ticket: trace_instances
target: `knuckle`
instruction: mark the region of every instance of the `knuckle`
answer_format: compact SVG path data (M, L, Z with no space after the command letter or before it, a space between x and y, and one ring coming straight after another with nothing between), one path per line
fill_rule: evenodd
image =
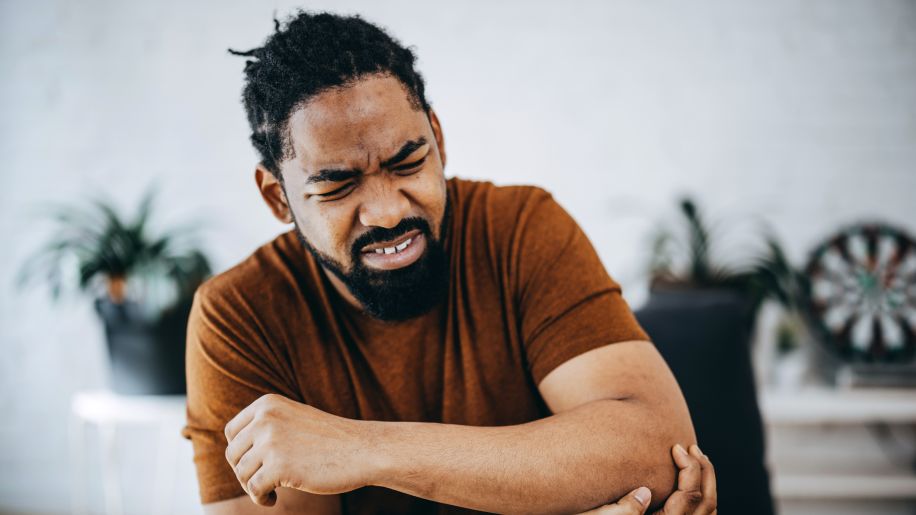
M276 405L281 397L274 393L267 393L258 398L256 402L262 405L268 406L272 406Z
M248 480L246 484L246 488L250 495L255 496L259 496L261 493L254 477L253 477Z
M715 467L711 460L707 457L704 457L705 466L711 471L715 472Z
M688 504L693 505L697 505L703 501L704 497L701 491L697 490L690 490L684 492L684 496Z
M265 404L261 406L258 412L261 419L268 419L273 417L279 414L278 406L274 404L270 403L271 404Z

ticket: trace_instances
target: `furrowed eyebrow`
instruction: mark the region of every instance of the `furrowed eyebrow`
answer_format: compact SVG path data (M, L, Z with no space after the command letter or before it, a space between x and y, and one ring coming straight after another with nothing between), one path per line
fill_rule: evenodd
M381 162L381 167L386 168L399 163L419 148L427 144L427 140L422 135L419 139L406 142L395 155Z
M323 169L310 176L306 180L306 184L312 184L320 182L341 182L362 174L362 170L356 169ZM427 144L427 140L422 136L415 140L411 140L405 143L395 155L381 162L381 167L386 168L399 163L419 148Z
M315 174L308 177L305 184L311 184L321 182L341 182L361 174L361 171L354 169L323 169Z

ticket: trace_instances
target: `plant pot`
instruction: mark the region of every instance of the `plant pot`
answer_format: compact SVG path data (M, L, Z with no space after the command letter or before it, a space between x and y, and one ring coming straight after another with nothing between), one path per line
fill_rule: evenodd
M653 290L646 306L636 312L637 318L671 368L683 392L691 414L700 447L716 467L719 512L769 515L773 513L768 474L765 466L763 425L758 407L749 346L753 322L751 305L747 299L735 291L722 289L679 289L675 290Z
M131 395L180 395L186 393L185 367L185 345L187 321L190 310L190 301L180 302L154 319L144 314L138 302L128 300L117 304L106 298L96 299L96 309L104 323L111 368L110 388L117 393Z

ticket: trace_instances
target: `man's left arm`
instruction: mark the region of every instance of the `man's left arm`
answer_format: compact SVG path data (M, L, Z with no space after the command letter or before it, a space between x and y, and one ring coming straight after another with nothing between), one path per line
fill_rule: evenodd
M642 484L650 488L653 499L663 500L674 490L676 469L670 454L671 445L679 443L685 447L696 442L686 404L669 369L650 342L620 342L584 353L555 368L538 386L553 415L530 423L501 427L473 427L439 424L381 423L373 429L379 435L377 451L386 467L374 483L425 498L486 511L509 512L578 512L615 500Z
M615 500L642 484L652 490L653 505L659 505L675 488L676 468L669 451L676 442L686 447L696 441L685 401L668 367L650 342L628 341L603 346L579 355L554 368L539 384L540 392L554 415L532 422L513 426L485 427L430 423L360 421L341 418L275 395L250 405L226 426L227 457L256 503L269 504L268 492L281 485L316 493L338 493L369 485L381 486L436 501L490 512L561 513L580 512Z

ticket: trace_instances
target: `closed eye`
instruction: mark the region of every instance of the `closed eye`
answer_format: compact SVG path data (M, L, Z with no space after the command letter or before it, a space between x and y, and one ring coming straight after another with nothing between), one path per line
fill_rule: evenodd
M313 194L318 197L325 198L333 197L342 193L343 193L352 187L355 184L352 182L350 182L337 189L333 190L329 192ZM342 198L343 194L342 196L337 198Z
M400 165L396 167L392 167L391 170L397 172L410 172L412 173L419 170L425 162L427 155L418 160L411 163ZM411 173L399 173L399 175L408 175Z

